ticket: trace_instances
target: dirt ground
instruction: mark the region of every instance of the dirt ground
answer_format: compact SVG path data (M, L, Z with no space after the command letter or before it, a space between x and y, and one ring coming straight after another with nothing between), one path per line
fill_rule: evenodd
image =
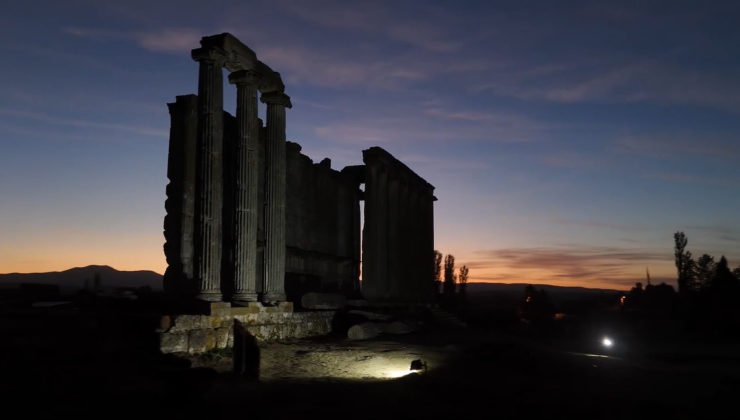
M56 346L39 347L30 342L3 347L2 391L8 410L21 409L30 419L63 415L108 417L153 415L171 418L228 418L245 415L264 416L273 419L316 418L349 418L353 419L406 418L444 419L472 416L487 418L527 418L562 417L571 419L696 418L726 418L740 390L740 378L736 364L729 363L709 369L695 364L672 364L618 357L600 357L589 351L561 347L547 340L521 339L497 335L487 330L470 329L430 331L358 342L341 339L302 340L260 344L260 380L232 375L232 359L226 351L191 358L192 367L164 367L129 349L103 346L61 333ZM425 360L429 372L418 374L409 372L411 360Z
M393 379L416 373L410 370L412 360L422 360L430 371L441 365L457 351L453 344L444 345L444 340L420 342L418 337L411 336L387 340L356 341L342 340L299 340L260 344L260 381L317 379L326 380L358 379L371 380ZM226 352L212 352L202 356L190 357L194 367L209 367L221 372L230 372L233 365L231 351Z

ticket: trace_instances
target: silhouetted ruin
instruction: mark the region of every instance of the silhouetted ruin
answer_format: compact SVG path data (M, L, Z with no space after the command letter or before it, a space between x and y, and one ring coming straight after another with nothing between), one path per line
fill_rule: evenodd
M306 293L331 293L364 300L375 306L434 305L435 299L433 217L434 187L382 148L372 147L363 151L363 165L348 166L340 170L332 169L328 157L317 164L301 153L301 145L286 140L286 109L293 107L279 73L257 59L256 53L228 33L201 38L201 47L192 51L192 58L199 63L198 95L178 96L169 106L171 121L165 225L165 253L168 265L164 278L165 291L171 296L208 302L206 316L253 316L251 323L245 319L245 328L266 322L279 322L267 318L293 313L292 302L299 302ZM223 67L229 71L228 81L237 87L236 117L223 110ZM265 124L258 117L258 97L267 107ZM277 337L293 334L289 328L268 334ZM170 337L174 348L190 347L180 340ZM227 328L231 325L213 325L214 331ZM362 219L360 203L364 203L364 229Z
M363 151L364 165L350 166L339 171L332 169L329 158L317 164L302 153L299 144L286 141L286 109L292 106L279 73L257 59L256 54L229 33L202 38L201 47L192 51L192 58L199 63L198 95L179 96L169 106L171 122L165 226L167 269L164 282L166 292L197 296L204 301L262 302L270 304L299 298L305 292L331 291L379 302L431 302L434 298L433 247L433 187L382 148L374 147ZM223 67L230 71L229 82L237 87L236 117L223 110ZM258 92L262 103L267 103L266 126L258 118ZM364 235L361 235L360 202L364 202ZM364 284L360 291L360 268Z

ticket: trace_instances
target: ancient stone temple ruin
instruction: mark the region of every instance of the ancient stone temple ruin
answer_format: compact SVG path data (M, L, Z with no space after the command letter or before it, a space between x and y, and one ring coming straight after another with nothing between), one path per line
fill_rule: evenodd
M373 305L431 303L435 298L433 264L433 187L386 151L376 146L363 151L363 164L334 170L328 158L317 164L301 153L300 145L286 140L286 110L292 107L279 73L257 59L256 53L228 33L201 38L201 47L192 51L192 57L199 65L198 94L179 96L169 106L171 121L164 246L168 266L165 276L165 291L171 294L213 303L209 307L224 311L228 308L293 314L291 302L299 302L304 294L318 292L340 294L349 299L362 299ZM224 68L229 71L228 83L235 86L237 95L235 117L223 110ZM265 124L258 118L258 101L267 105Z

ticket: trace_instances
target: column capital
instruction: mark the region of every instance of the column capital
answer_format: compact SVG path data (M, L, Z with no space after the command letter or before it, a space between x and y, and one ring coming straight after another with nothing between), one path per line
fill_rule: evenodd
M200 48L191 50L191 58L195 61L201 62L202 61L209 61L222 66L224 65L229 56L227 52L217 47L204 47Z
M229 74L228 79L230 84L241 85L247 85L258 86L261 81L263 77L262 74L254 70L239 70Z
M284 93L276 91L263 93L262 94L259 100L263 103L271 105L281 105L289 109L292 108L292 104L288 95Z

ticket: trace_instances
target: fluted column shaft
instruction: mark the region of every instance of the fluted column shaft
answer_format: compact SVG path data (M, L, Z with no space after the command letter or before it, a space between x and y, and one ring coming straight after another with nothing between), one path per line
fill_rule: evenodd
M420 215L418 201L419 197L416 188L411 187L408 193L409 197L408 201L409 211L409 228L410 232L408 249L409 255L409 262L410 266L408 282L411 291L410 298L414 301L418 301L421 294L420 275L424 267L421 266L419 257L420 253L420 240L422 236L420 234Z
M400 183L397 178L393 178L389 181L388 188L388 223L389 239L387 251L389 262L389 284L391 300L402 300L402 295L403 287L402 283L404 280L402 267L404 263L402 254L401 241L401 235L402 223L400 207Z
M265 277L263 301L272 303L285 300L285 289L284 285L286 256L286 214L285 210L286 202L286 114L285 109L292 107L289 96L281 92L262 93L261 101L267 104L267 118L265 201L265 220L266 242L264 261L264 269Z
M426 241L425 252L427 256L427 261L424 263L429 267L427 276L428 278L428 288L427 293L429 301L435 301L438 287L434 277L434 252L435 248L434 239L434 232L435 228L434 223L434 203L437 199L430 193L426 204L427 208L426 227Z
M400 229L398 237L399 241L400 262L401 266L399 267L400 273L400 293L404 300L407 300L411 292L409 286L408 281L410 273L409 246L409 219L410 219L408 203L408 187L406 178L401 180L399 191L399 207Z
M171 117L171 125L168 158L167 176L170 181L167 186L166 191L164 230L165 242L164 247L165 255L168 266L164 274L164 292L182 294L193 293L193 215L195 171L195 152L197 132L197 96L193 95L177 96L175 103L168 104Z
M235 291L233 301L258 301L256 272L257 262L258 201L258 140L259 134L258 105L258 85L262 76L254 71L243 70L229 74L229 82L237 86L237 105L236 109L237 139L235 162L235 184L233 214L234 226L234 279Z
M194 257L193 266L198 298L207 301L221 301L222 220L223 188L223 164L222 160L223 140L223 78L222 69L226 53L215 48L201 48L192 51L192 58L199 62L198 101L198 130L196 144L196 151L194 221Z
M378 208L377 204L378 186L378 173L379 171L377 166L368 164L366 167L366 179L364 195L365 200L364 205L364 222L362 238L362 252L361 256L362 264L361 271L362 283L361 290L363 295L368 299L376 299L378 295L377 242L377 232Z
M386 168L382 168L379 174L378 181L378 190L377 201L378 209L377 238L376 247L377 245L378 271L377 276L380 295L383 299L388 299L390 295L388 246L389 242L389 238L388 217L389 213L388 208L388 173Z

